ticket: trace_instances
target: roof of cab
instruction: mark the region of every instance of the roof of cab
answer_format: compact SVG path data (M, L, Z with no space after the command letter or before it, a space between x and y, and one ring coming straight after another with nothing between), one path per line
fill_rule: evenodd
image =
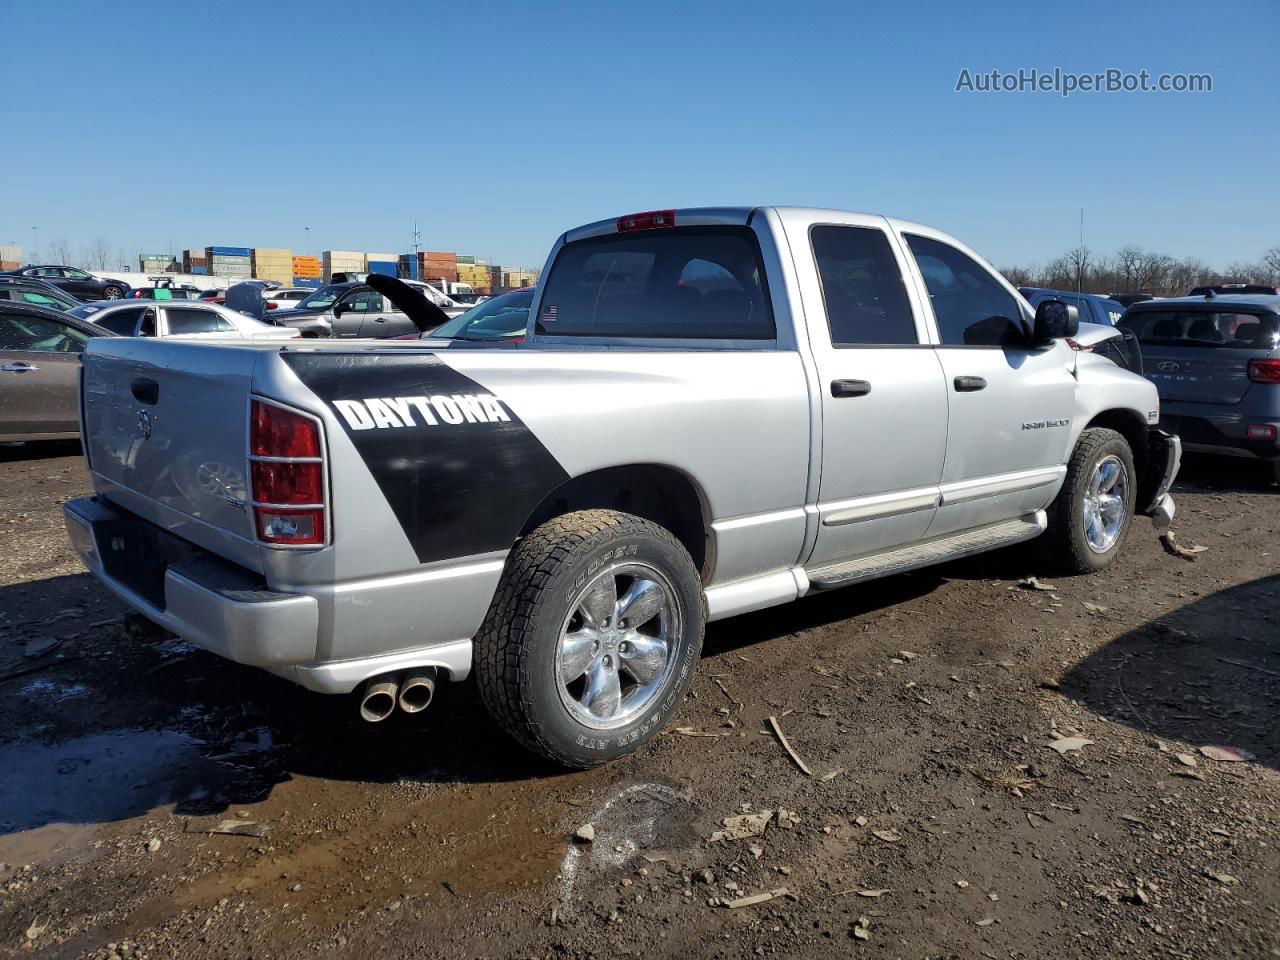
M1280 314L1280 295L1250 294L1221 294L1210 297L1202 296L1188 296L1142 301L1131 305L1128 309L1127 313L1159 311L1171 308L1197 310L1211 310L1218 311L1237 308L1251 312L1263 311Z

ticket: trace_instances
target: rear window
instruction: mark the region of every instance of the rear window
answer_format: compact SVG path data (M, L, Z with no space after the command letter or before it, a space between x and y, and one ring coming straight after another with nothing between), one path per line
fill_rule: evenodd
M1277 320L1275 315L1231 312L1155 310L1129 312L1118 325L1133 331L1141 344L1152 346L1223 347L1242 349L1272 349L1276 342Z
M583 240L564 246L553 264L539 310L537 328L540 333L555 335L681 339L723 339L772 340L776 334L755 236L749 229L730 227L693 227L647 231Z

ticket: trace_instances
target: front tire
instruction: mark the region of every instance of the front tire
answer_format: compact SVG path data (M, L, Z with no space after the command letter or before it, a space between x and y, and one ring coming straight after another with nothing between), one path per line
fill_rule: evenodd
M475 646L477 683L484 703L501 726L526 748L561 765L583 769L628 754L658 734L688 691L701 650L706 615L699 576L686 550L667 530L642 518L610 510L587 510L554 518L527 535L514 549Z
M1091 573L1107 568L1118 555L1126 538L1134 513L1137 479L1131 448L1122 434L1108 428L1088 428L1082 433L1068 464L1064 485L1049 509L1049 525L1045 542L1051 560L1066 572Z

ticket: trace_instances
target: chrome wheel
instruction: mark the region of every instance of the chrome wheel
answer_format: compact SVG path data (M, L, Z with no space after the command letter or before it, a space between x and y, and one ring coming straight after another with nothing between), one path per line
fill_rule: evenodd
M1105 553L1112 548L1120 536L1127 521L1127 503L1129 483L1128 473L1124 463L1119 457L1112 455L1104 458L1096 465L1085 491L1082 503L1082 518L1084 525L1085 539L1090 549L1097 553Z
M665 575L650 564L633 562L614 565L595 575L577 595L562 626L556 649L556 681L562 704L578 722L597 729L613 729L626 725L651 704L665 685L675 663L670 654L682 628L682 613L676 592Z
M107 300L115 300L123 298L123 293L121 289L116 287L107 287L105 291L105 296Z

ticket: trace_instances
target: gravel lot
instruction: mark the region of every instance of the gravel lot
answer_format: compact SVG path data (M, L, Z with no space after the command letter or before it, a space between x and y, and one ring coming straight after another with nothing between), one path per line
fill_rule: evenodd
M1165 554L1144 521L1134 528L1123 561L1101 577L1053 579L1025 548L892 579L713 625L693 693L670 732L639 755L592 772L561 774L518 752L485 716L468 685L444 690L427 714L369 727L358 720L353 701L314 695L165 638L124 636L120 607L85 573L65 542L59 504L89 489L75 444L0 451L0 955L56 957L849 957L1280 957L1280 511L1261 475L1221 461L1190 462L1176 490L1180 542L1209 548L1192 561ZM758 835L712 841L726 817L730 829ZM1017 579L1035 574L1053 589L1019 588Z

